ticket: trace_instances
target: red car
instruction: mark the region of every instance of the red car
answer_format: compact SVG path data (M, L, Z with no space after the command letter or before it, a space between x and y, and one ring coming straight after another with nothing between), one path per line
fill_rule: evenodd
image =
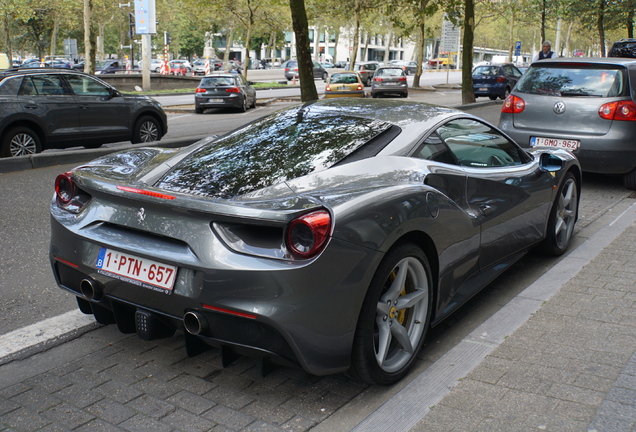
M191 72L191 67L186 60L173 60L169 62L170 72L171 75L178 75L185 76Z

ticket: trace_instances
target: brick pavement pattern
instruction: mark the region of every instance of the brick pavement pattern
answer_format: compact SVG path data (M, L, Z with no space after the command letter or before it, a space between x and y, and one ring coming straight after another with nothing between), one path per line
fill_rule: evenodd
M492 353L419 422L411 431L459 432L536 431L573 432L636 432L636 223L629 228L576 275L525 324Z

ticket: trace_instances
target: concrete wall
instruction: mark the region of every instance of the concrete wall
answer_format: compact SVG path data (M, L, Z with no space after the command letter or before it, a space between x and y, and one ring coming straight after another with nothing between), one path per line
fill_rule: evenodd
M201 80L201 77L163 75L157 74L151 74L151 90L167 90L187 88L187 89L195 89ZM135 86L142 87L142 74L137 73L135 74L103 74L97 75L98 78L110 84L119 90L125 92L135 92Z

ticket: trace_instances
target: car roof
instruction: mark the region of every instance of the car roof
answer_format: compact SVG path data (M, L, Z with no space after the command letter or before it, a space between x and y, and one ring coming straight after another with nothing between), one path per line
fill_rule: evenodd
M579 57L575 58L561 58L540 60L532 63L532 66L537 66L543 64L552 64L556 63L569 64L582 64L580 63L597 64L601 65L603 64L622 65L632 67L636 67L636 59L632 58L614 57L605 57L601 58L593 57Z
M28 68L30 67L19 67L15 68L11 68L0 72L0 78L4 78L10 76L15 76L29 74L29 75L42 74L46 73L47 74L55 73L59 74L63 74L88 75L86 73L72 69L65 69L46 67Z

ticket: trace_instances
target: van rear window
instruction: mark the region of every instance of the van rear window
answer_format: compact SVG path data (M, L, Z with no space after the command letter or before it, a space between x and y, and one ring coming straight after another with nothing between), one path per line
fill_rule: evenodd
M534 65L526 72L518 83L515 90L524 93L560 96L616 97L628 94L625 68L603 65L578 63L574 64L562 63L552 63L544 65Z

